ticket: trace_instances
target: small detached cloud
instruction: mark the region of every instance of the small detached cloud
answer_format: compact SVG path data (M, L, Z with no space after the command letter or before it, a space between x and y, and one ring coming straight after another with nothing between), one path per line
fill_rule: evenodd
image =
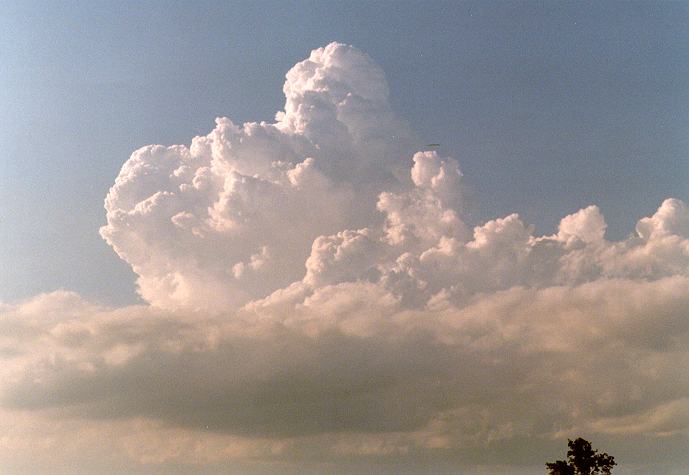
M667 199L652 216L640 219L634 234L621 241L607 241L605 219L595 204L563 218L555 235L539 236L514 213L471 228L462 218L462 176L457 160L430 152L414 152L414 134L391 110L383 73L368 56L349 46L334 43L315 51L286 75L286 106L273 123L234 124L223 117L208 136L194 138L190 146L149 146L136 151L124 165L106 200L107 222L100 233L138 275L139 292L149 304L112 309L90 303L73 293L61 291L0 307L0 404L3 414L0 460L14 460L34 445L51 447L51 454L87 465L77 443L55 442L68 433L78 433L82 451L107 439L113 450L101 460L114 470L124 459L131 470L165 466L285 472L309 465L328 473L352 463L405 460L413 466L431 456L457 467L542 467L543 454L517 458L519 444L548 451L552 440L586 433L606 438L633 464L654 464L654 455L635 456L633 442L661 440L687 442L689 388L689 292L689 208L679 200ZM53 430L41 432L48 420Z

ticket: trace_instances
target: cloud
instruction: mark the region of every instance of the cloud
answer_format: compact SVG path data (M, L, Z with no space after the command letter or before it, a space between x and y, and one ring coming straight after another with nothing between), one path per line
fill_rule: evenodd
M146 456L166 460L184 456L199 441L232 440L246 448L245 459L274 445L283 449L265 457L293 461L302 450L317 450L337 456L363 457L371 454L441 452L448 456L473 447L480 451L521 437L541 446L550 438L582 431L607 435L641 434L648 437L688 436L683 426L689 382L682 368L689 360L689 278L676 276L653 281L603 279L573 287L514 288L475 298L461 309L447 300L435 299L433 308L403 310L401 302L375 284L359 282L324 287L285 313L259 308L203 320L197 315L170 313L143 306L120 309L95 309L86 301L60 311L64 294L48 295L4 310L2 321L16 330L10 340L16 350L3 358L1 403L5 410L42 413L60 420L91 421L96 425L145 423L152 433L183 433L180 452L170 456L163 447ZM111 435L124 451L131 439L119 433ZM57 310L41 319L52 300Z
M257 470L286 472L307 463L391 460L448 460L448 467L484 465L495 473L539 466L553 439L585 433L606 437L632 462L651 464L625 443L633 436L685 442L689 379L683 370L689 360L689 208L677 199L664 200L654 215L640 219L634 234L620 241L607 241L605 219L595 204L563 218L555 234L539 236L515 213L471 227L462 217L462 174L457 160L430 152L414 152L414 134L391 112L384 75L368 56L349 46L334 43L315 51L286 74L286 106L273 123L233 124L228 118L217 119L215 130L185 146L149 146L136 151L124 165L106 200L107 222L100 233L137 274L139 290L147 305L107 309L64 290L0 308L0 405L10 421L22 419L28 430L0 440L0 461L36 440L49 444L38 421L59 421L57 432L78 432L88 448L104 438L133 466L140 464L248 464ZM63 457L79 458L64 445Z
M236 125L226 118L216 119L216 127L208 136L194 138L190 146L148 146L136 151L124 165L106 200L107 224L100 230L104 238L138 275L139 292L150 303L167 308L188 307L214 310L232 308L278 289L303 276L304 264L314 238L376 220L375 198L383 186L396 183L413 140L407 124L395 117L388 103L388 90L382 71L369 57L349 46L334 43L317 50L287 73L285 111L277 114L277 122Z

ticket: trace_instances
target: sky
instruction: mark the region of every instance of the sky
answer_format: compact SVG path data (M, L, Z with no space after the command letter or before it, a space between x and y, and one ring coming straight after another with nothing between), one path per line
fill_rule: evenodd
M12 473L363 473L543 473L545 462L564 457L567 439L583 435L619 460L619 473L679 474L686 465L689 442L689 205L689 4L682 2L17 2L5 2L0 19L0 302L0 464Z

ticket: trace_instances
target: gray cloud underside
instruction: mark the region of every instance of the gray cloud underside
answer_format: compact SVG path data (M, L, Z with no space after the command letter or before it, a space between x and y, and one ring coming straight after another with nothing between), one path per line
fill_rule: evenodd
M258 322L237 318L229 326L223 319L197 321L161 315L141 306L116 311L94 309L75 300L70 305L76 315L58 315L49 324L39 315L29 324L23 307L3 314L6 386L2 401L4 407L28 409L59 408L62 413L82 417L109 418L144 416L191 428L205 428L248 436L281 437L336 432L407 432L434 426L453 437L504 437L520 434L548 434L578 426L607 433L624 432L661 434L684 433L689 411L689 383L682 368L689 361L688 342L689 278L672 276L652 283L626 280L604 280L576 287L518 288L481 297L460 310L452 306L432 311L398 311L370 308L370 302L357 302L361 309L324 325L306 312ZM44 303L76 296L56 294L43 297ZM475 424L482 423L465 434L465 423Z

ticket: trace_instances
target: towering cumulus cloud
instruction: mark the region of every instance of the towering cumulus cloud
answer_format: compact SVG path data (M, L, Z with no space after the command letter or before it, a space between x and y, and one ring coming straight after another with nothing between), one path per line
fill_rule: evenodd
M538 236L515 213L471 227L462 217L462 174L456 159L416 150L413 132L391 112L384 75L368 56L349 46L334 43L317 50L287 73L285 110L277 114L275 123L235 124L227 118L216 119L216 129L184 146L147 146L131 154L106 198L107 222L100 234L137 273L139 293L149 304L116 309L100 307L64 290L0 308L0 348L1 458L31 456L31 447L46 447L69 463L92 463L85 450L112 469L197 471L204 464L212 469L282 473L302 470L359 472L377 463L379 472L393 471L400 459L408 470L424 472L431 460L452 472L481 465L486 473L516 473L541 468L553 440L587 434L612 444L611 452L642 472L663 473L662 457L689 462L682 448L689 440L689 206L676 199L666 199L652 216L641 219L628 239L607 241L605 219L595 204L563 218L553 235ZM101 453L104 437L114 449ZM666 452L644 453L660 444ZM59 435L74 434L67 443Z
M138 276L141 295L152 304L170 308L230 309L276 290L301 277L314 238L375 221L375 197L383 186L394 184L406 164L403 158L410 151L411 135L406 125L392 114L388 102L388 90L382 71L365 55L348 46L333 44L312 52L310 58L296 65L287 75L285 111L277 114L277 123L249 123L239 126L224 118L216 120L216 128L207 136L194 138L190 146L148 146L136 151L125 165L106 199L108 223L100 232L122 258L131 264Z

